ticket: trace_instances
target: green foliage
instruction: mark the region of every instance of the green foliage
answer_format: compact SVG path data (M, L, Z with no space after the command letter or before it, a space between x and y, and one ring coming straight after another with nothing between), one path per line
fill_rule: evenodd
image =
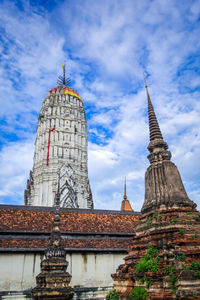
M199 280L200 276L200 271L196 271L194 275L196 279L197 277Z
M139 287L134 287L132 291L130 292L129 297L132 300L144 300L148 297L148 293L146 289Z
M193 270L200 271L200 262L198 261L193 261L190 266L190 270Z
M186 212L186 215L193 215L193 212Z
M42 114L39 115L39 119L40 121L43 117L44 119L44 115Z
M153 246L149 246L147 250L147 256L149 256L153 254L158 254L159 250Z
M115 291L114 289L110 291L106 297L106 300L119 300L120 298L116 290Z
M181 235L184 235L184 230L180 229L179 232Z
M190 266L187 267L191 270L197 271L194 273L195 278L200 278L200 262L196 261L193 261Z
M147 253L136 265L136 275L137 273L152 272L157 272L158 270L158 264L159 258L157 255L154 259L152 256L152 255L156 255L158 253L158 249L152 246L151 246L147 248Z
M167 214L161 214L158 216L162 217L167 216Z
M152 217L148 216L147 215L146 221L147 219L147 225L149 226L152 222Z
M186 257L184 253L182 252L183 253L179 253L175 255L175 259L181 261L185 261Z
M197 271L194 273L194 277L199 279L200 277L200 262L198 261L194 261L189 265L182 266L184 267L182 268L186 270L190 270Z
M171 224L175 225L177 223L178 219L176 216L174 219L170 219Z
M183 270L188 270L189 268L189 266L185 265L182 266Z
M153 218L156 219L158 218L158 214L156 213L154 213Z
M192 298L197 298L197 293L195 291L192 296L194 297Z
M196 237L196 235L194 233L191 237L193 238L191 239L195 239Z
M149 288L150 288L153 283L148 277L146 274L140 279L140 283L144 284L145 283L146 283L146 287Z
M147 250L147 252L145 256L136 264L136 268L135 272L136 276L140 273L151 272L157 272L158 270L158 266L159 256L157 256L156 255L159 253L158 249L153 246L149 246ZM140 280L141 283L146 283L146 287L149 288L153 283L148 277L145 273L144 275ZM156 256L155 258L152 256Z
M165 270L170 277L170 279L172 290L171 289L172 293L172 294L176 294L177 288L176 284L177 278L175 272L176 272L176 268L173 266L166 266Z

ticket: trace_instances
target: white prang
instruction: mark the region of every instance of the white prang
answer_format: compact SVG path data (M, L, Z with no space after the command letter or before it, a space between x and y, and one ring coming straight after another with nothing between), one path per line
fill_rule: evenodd
M60 174L61 207L66 207L93 208L93 203L88 176L87 157L87 127L83 103L81 100L76 97L67 94L65 95L62 87L58 87L46 96L43 102L39 117L35 146L33 171L30 172L30 177L27 183L27 188L24 195L25 205L40 206L53 206L58 185L58 174ZM49 153L49 160L47 166L47 158L49 134L49 130L52 130L50 134Z

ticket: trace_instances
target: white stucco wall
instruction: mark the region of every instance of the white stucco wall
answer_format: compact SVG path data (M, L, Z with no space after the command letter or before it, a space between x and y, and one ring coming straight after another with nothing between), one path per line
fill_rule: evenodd
M84 254L76 253L71 254L67 254L67 260L69 264L67 271L72 275L71 286L90 287L101 287L112 286L112 280L110 275L115 272L118 266L123 263L124 254L110 254L88 253ZM35 276L40 273L40 264L42 257L40 254L8 254L2 253L0 256L0 291L24 291L30 289L36 285Z

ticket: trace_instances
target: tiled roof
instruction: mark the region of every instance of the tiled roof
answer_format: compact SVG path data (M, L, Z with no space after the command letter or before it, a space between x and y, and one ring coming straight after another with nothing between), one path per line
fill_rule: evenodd
M124 249L134 234L134 229L138 221L139 213L131 212L126 212L94 210L72 209L61 209L61 221L60 228L64 241L64 246L68 249L80 249L85 250L90 249L109 251L110 249L114 249L120 251ZM12 249L15 249L19 251L22 249L32 250L43 249L47 246L49 236L52 226L54 215L54 209L45 207L18 206L0 205L0 251Z

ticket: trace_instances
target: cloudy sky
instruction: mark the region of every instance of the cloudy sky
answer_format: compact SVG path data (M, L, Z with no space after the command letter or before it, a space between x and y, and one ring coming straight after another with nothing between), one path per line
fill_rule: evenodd
M127 195L135 211L140 210L144 199L144 173L149 164L146 157L148 141L147 105L142 72L146 73L150 93L163 135L172 153L172 160L178 167L189 196L193 200L200 206L200 54L200 0L194 0L100 0L80 0L12 1L0 1L0 51L1 55L0 70L0 202L7 204L23 204L23 194L27 178L33 163L34 142L39 111L43 100L49 90L57 85L57 78L61 71L61 64L65 62L72 80L71 85L80 95L84 101L88 126L89 174L95 206L100 209L120 209L123 192L124 177L127 176Z

